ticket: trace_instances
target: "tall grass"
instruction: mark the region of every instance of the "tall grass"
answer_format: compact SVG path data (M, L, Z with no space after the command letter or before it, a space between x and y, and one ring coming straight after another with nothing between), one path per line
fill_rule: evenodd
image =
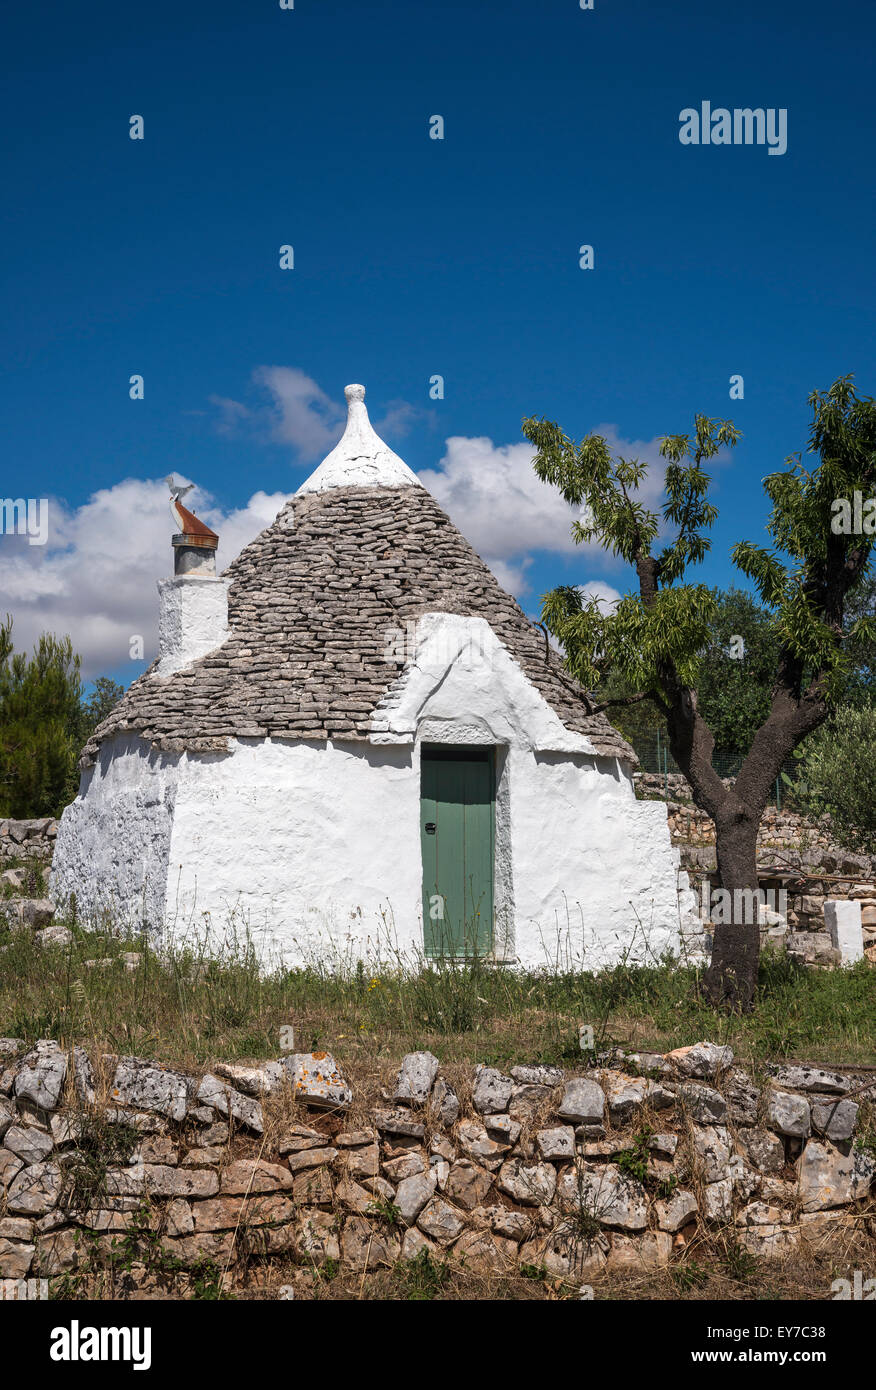
M296 1050L331 1049L341 1063L394 1061L406 1051L428 1047L445 1061L479 1060L507 1067L517 1062L583 1063L577 1034L582 1023L592 1026L597 1048L617 1044L660 1051L704 1038L732 1044L743 1062L792 1056L821 1063L876 1062L876 972L865 962L847 971L811 972L780 956L764 956L756 1010L748 1017L728 1017L709 1008L698 993L698 971L661 963L648 966L622 964L590 975L574 969L517 970L480 961L463 964L396 955L382 965L338 958L297 969L264 969L247 935L228 934L217 956L194 944L157 950L144 939L84 931L74 924L70 946L42 948L28 932L8 933L0 942L0 1034L29 1040L50 1036L112 1052L154 1055L171 1064L194 1067L220 1059L260 1059L281 1054L281 1029L293 1025Z

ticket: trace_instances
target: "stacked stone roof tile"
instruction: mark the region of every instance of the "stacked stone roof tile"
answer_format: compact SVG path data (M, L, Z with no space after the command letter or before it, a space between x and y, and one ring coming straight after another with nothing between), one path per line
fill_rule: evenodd
M568 730L588 736L598 754L637 761L630 747L603 716L590 714L584 693L568 676L558 655L546 649L545 636L526 617L434 499L422 486L370 486L335 486L324 491L299 493L228 568L230 637L218 649L167 678L158 677L155 662L132 686L82 750L82 766L93 765L101 742L120 732L132 732L161 750L200 752L225 749L232 738L367 740L375 710L401 671L387 650L388 634L428 613L441 612L484 618Z

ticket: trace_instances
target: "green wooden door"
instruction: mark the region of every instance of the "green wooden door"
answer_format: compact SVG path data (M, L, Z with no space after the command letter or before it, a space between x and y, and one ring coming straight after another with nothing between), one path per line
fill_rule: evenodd
M455 750L452 755L442 750L424 750L421 761L421 837L423 868L423 906L426 955L462 957L487 954L492 950L493 926L494 788L492 750Z

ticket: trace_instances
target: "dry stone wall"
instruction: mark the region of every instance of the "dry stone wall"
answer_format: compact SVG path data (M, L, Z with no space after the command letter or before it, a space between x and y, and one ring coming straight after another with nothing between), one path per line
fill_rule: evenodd
M428 1051L405 1056L395 1083L364 1115L330 1054L294 1054L256 1066L221 1065L198 1077L135 1056L90 1058L83 1048L2 1039L0 1054L0 1278L62 1276L101 1261L135 1224L146 1222L171 1267L194 1272L208 1262L233 1272L238 1263L280 1254L308 1268L331 1262L362 1272L428 1253L489 1274L533 1267L553 1277L585 1281L603 1271L654 1270L672 1264L699 1233L724 1232L758 1257L785 1257L804 1243L872 1221L875 1162L868 1135L867 1098L876 1096L876 1078L781 1064L760 1084L735 1064L732 1049L705 1042L664 1055L615 1053L579 1074L540 1064L500 1070L478 1065L466 1086L455 1089ZM104 1167L96 1175L94 1137L98 1124L130 1145L106 1142Z
M52 817L26 820L0 819L0 865L3 859L35 859L50 860L56 839L58 822Z
M817 823L792 810L770 807L764 812L757 840L760 887L768 893L785 892L787 908L782 925L769 917L764 925L774 929L762 935L784 945L807 965L828 966L840 963L825 922L825 901L860 902L865 955L876 964L876 857L855 853L836 843L832 836L828 817ZM637 795L666 801L671 840L679 851L684 887L690 887L698 901L686 903L690 911L699 912L704 880L714 885L716 877L715 828L711 818L692 804L690 786L681 774L636 773Z

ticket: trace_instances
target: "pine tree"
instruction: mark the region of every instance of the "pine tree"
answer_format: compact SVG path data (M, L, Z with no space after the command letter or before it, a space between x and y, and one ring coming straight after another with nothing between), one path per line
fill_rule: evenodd
M48 634L41 636L31 657L13 650L11 617L0 626L0 814L17 818L57 815L71 795L74 784L81 696L80 664L69 638L60 639Z

